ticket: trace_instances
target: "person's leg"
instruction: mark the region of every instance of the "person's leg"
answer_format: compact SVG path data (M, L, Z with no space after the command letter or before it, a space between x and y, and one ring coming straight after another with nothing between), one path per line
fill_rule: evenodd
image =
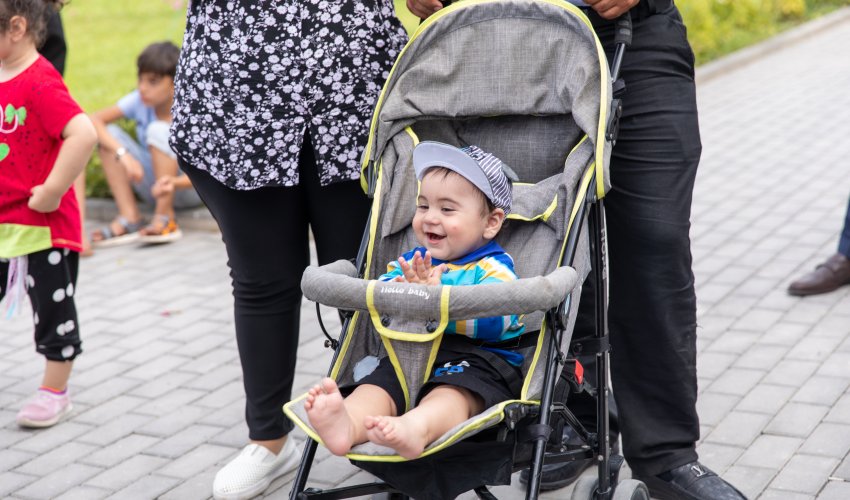
M333 454L341 456L349 452L352 447L367 441L367 430L365 423L367 417L378 415L396 416L397 412L396 405L388 392L377 385L367 384L360 385L344 399L335 381L330 378L325 378L317 385L311 388L305 402L305 408L310 422L325 445Z
M79 254L68 250L54 248L28 255L27 290L33 309L36 350L46 357L46 364L40 388L36 396L20 410L17 420L20 425L28 427L47 427L53 425L72 409L67 387L74 360L81 351L78 321L74 298L78 270Z
M300 164L300 183L305 189L310 225L316 246L319 265L330 263L342 259L355 259L362 238L369 212L371 200L363 193L358 180L340 182L324 186L320 185L316 162L305 161ZM309 149L312 153L312 142L308 134L305 138L302 151Z
M115 201L119 214L131 222L138 222L142 218L134 194L131 182L124 167L111 151L99 149L98 153L110 191ZM141 149L135 141L119 127L111 124L106 129L121 143L136 160L142 161L139 154ZM121 230L117 226L115 230Z
M693 186L701 152L693 75L693 58L675 8L667 13L650 17L638 25L622 71L627 84L619 137L611 159L611 180L614 187L605 200L609 250L609 329L613 346L611 368L614 395L617 402L624 454L633 470L652 476L697 459L695 444L700 435L696 407L696 304L689 234Z
M848 202L848 206L845 215L845 219L841 235L839 240L838 251L842 255L850 260L850 202Z
M452 428L484 410L484 404L481 397L462 387L446 385L439 385L428 392L416 406L405 414L396 417L377 414L367 417L365 421L369 441L392 448L402 457L412 459L419 457L427 446Z
M147 128L147 145L151 160L155 181L167 176L176 177L179 170L176 156L171 150L168 144L169 130L169 123L158 120L151 123ZM164 191L155 196L155 205L154 214L167 216L172 219L174 218L174 189Z
M281 407L291 396L298 343L301 295L300 278L309 261L306 218L302 190L299 186L262 188L249 191L240 191L228 188L204 172L181 162L180 167L189 176L197 191L220 227L227 252L234 297L234 309L237 344L242 364L246 400L246 416L250 440L278 453L293 425L283 414Z

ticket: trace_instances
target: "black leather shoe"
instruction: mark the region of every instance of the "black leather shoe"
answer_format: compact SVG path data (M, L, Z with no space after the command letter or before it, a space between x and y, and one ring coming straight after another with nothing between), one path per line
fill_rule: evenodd
M540 491L550 491L559 489L568 486L577 480L585 470L596 463L592 458L563 463L544 465L542 470ZM578 436L574 429L565 425L563 433L563 442L568 444L579 445L584 444ZM524 485L529 483L530 469L523 469L520 474L520 483ZM612 455L619 453L619 445L615 439L612 451Z
M712 471L697 461L695 461L655 476L644 476L633 472L633 478L644 482L648 488L653 499L666 500L747 500L746 496Z

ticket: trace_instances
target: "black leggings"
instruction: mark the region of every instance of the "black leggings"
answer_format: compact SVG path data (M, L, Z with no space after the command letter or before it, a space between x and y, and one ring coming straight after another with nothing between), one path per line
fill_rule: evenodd
M321 187L310 138L305 137L299 161L300 185L289 187L269 187L246 191L230 189L202 171L181 161L179 166L188 175L197 191L219 225L226 248L233 288L236 336L242 366L246 396L246 418L251 440L270 440L280 438L292 430L293 426L280 409L291 397L299 335L301 294L300 282L303 271L310 262L308 228L312 229L320 264L356 257L369 209L369 201L360 188L359 181L347 181Z
M62 248L51 248L27 255L27 263L26 290L32 306L36 351L52 361L71 361L82 352L77 313L74 297L79 265L79 253ZM0 302L5 297L10 261L0 261Z

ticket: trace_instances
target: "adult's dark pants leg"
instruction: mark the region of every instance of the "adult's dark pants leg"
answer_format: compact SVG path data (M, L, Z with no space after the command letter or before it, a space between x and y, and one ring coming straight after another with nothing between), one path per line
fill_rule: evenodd
M838 251L843 255L848 258L850 258L850 202L848 202L847 210L845 216L845 220L841 235L839 240Z
M678 11L673 6L666 11L635 22L633 41L624 57L622 76L626 83L619 137L611 158L612 189L605 199L609 260L609 329L612 345L611 375L624 454L633 470L652 476L697 459L695 444L699 437L698 417L695 408L697 393L696 364L696 304L689 234L693 186L701 151L697 117L692 53ZM592 330L593 308L585 293L574 337L580 337ZM603 25L596 28L610 59L613 48L613 25ZM593 414L586 400L569 403L576 413L583 416Z
M184 162L180 164L219 225L226 248L233 288L236 337L242 367L246 397L246 419L251 440L273 440L288 434L294 426L283 414L281 408L291 397L299 335L301 295L300 282L303 271L309 263L309 227L313 230L320 264L355 257L370 205L356 180L321 186L309 137L305 137L299 160L299 185L288 187L269 187L246 191L233 190L218 182L208 174Z

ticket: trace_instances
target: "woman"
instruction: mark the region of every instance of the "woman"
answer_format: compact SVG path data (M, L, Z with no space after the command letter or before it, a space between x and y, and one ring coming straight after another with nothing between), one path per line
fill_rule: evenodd
M407 38L394 14L392 0L195 0L189 4L185 38L176 78L171 142L181 165L218 223L226 246L233 286L236 334L243 370L250 444L216 475L213 488L215 498L248 498L263 491L274 478L293 469L301 456L292 441L285 438L293 428L280 409L290 398L298 343L301 274L309 262L308 227L312 230L320 264L355 256L368 213L368 202L359 187L359 160L366 142L371 111L392 64Z

